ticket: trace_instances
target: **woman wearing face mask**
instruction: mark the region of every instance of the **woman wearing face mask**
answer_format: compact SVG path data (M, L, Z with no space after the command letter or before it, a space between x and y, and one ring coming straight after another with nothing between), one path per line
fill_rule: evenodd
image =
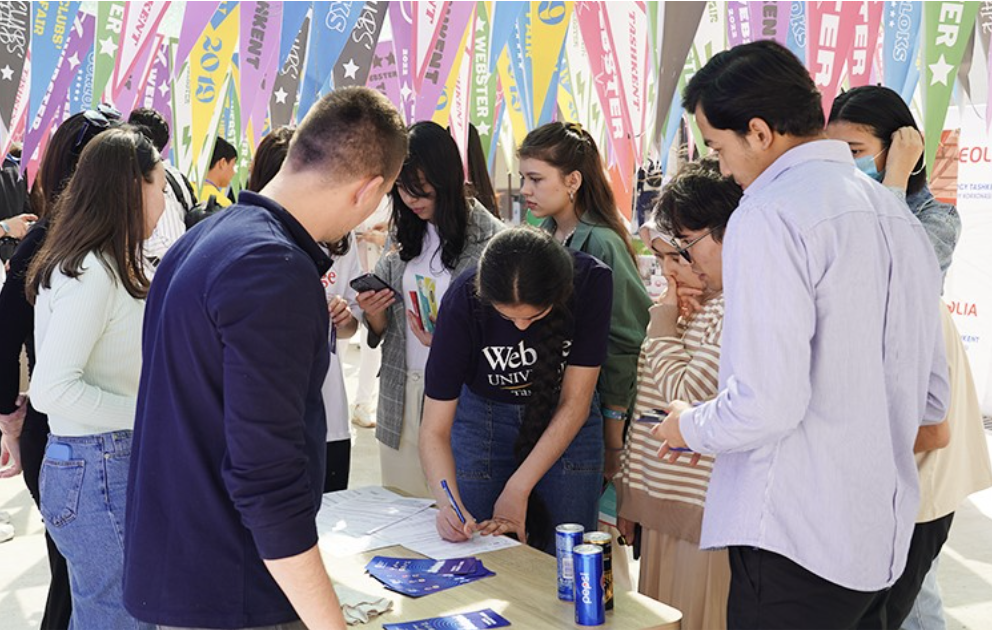
M683 612L683 625L688 628L725 628L730 579L728 552L699 550L703 509L714 458L703 454L671 461L656 457L663 443L650 432L657 424L644 419L661 418L663 408L672 400L706 401L717 395L724 303L722 292L722 240L724 228L743 194L739 185L720 175L718 161L708 157L700 163L687 163L663 189L655 217L661 228L649 229L650 246L660 260L668 282L668 290L651 309L651 321L640 355L635 420L631 424L621 470L617 478L619 529L628 540L635 540L635 524L639 524L640 569L639 592L673 605ZM680 300L692 303L690 309L680 308Z
M502 228L502 224L474 199L467 197L462 163L455 141L446 130L433 122L420 122L410 126L409 151L392 194L393 206L392 220L397 250L382 257L374 273L392 288L361 293L356 297L369 331L369 346L383 345L376 437L379 442L383 485L401 489L414 496L430 497L417 449L424 387L423 372L430 352L437 309L453 278L475 266L487 241Z
M576 123L555 122L539 127L528 134L519 149L522 194L531 213L544 221L542 227L553 234L558 241L571 249L589 254L604 262L613 272L613 306L607 359L602 368L597 386L597 392L604 419L604 435L606 452L605 477L610 478L618 471L626 418L633 402L639 350L645 334L651 301L639 275L628 229L618 209L597 147L591 135Z
M826 131L829 138L848 142L858 168L903 198L913 213L923 224L935 250L941 271L945 275L951 263L953 252L961 233L961 221L955 206L935 200L928 187L922 136L909 108L895 91L881 86L863 86L848 91L837 97L833 103Z
M135 628L137 623L124 608L122 598L123 558L123 527L126 516L126 492L141 363L142 318L149 285L141 245L150 236L165 207L165 173L159 154L151 142L131 127L103 132L84 148L75 173L56 203L48 236L29 267L26 286L27 298L35 303L35 336L37 360L29 390L33 404L48 416L51 430L41 470L41 510L47 530L68 562L73 607L70 628Z

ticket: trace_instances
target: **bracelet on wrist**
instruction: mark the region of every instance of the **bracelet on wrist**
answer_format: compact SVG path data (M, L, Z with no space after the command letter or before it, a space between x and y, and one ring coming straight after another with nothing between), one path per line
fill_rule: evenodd
M627 415L626 412L619 411L604 407L601 410L603 417L611 420L622 421L626 420Z

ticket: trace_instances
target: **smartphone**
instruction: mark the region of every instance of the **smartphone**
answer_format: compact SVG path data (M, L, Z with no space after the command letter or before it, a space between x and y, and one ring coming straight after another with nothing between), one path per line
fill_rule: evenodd
M371 291L380 291L388 289L397 294L396 290L391 287L384 281L373 273L366 273L351 280L349 284L356 292L361 293Z
M45 457L54 461L68 461L72 459L72 450L71 445L58 442L52 442L47 447L45 453Z

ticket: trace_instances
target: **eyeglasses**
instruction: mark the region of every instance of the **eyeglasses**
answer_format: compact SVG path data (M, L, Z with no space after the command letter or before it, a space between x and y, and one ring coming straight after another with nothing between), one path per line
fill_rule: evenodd
M100 104L96 110L87 110L83 112L84 122L77 136L72 149L73 154L79 154L88 142L99 133L111 127L118 125L121 118L121 113L111 106L104 104Z
M705 233L697 238L683 245L680 244L678 240L674 238L670 239L670 244L683 259L690 264L693 262L690 254L688 250L696 244L711 234L717 228L715 227L709 230Z

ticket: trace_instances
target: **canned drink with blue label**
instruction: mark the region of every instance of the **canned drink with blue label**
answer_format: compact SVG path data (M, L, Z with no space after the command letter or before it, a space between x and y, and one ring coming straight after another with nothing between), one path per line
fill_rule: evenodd
M585 544L577 546L574 550L575 576L575 621L578 625L587 626L597 626L605 623L605 599L603 585L603 548L597 545Z
M574 565L573 552L574 548L582 544L583 540L584 527L579 524L563 524L556 527L557 586L559 599L565 601L573 601L574 597Z
M606 532L595 531L585 533L584 538L584 544L590 544L600 546L603 550L604 585L605 605L605 610L612 610L614 606L614 590L612 568L612 535Z

